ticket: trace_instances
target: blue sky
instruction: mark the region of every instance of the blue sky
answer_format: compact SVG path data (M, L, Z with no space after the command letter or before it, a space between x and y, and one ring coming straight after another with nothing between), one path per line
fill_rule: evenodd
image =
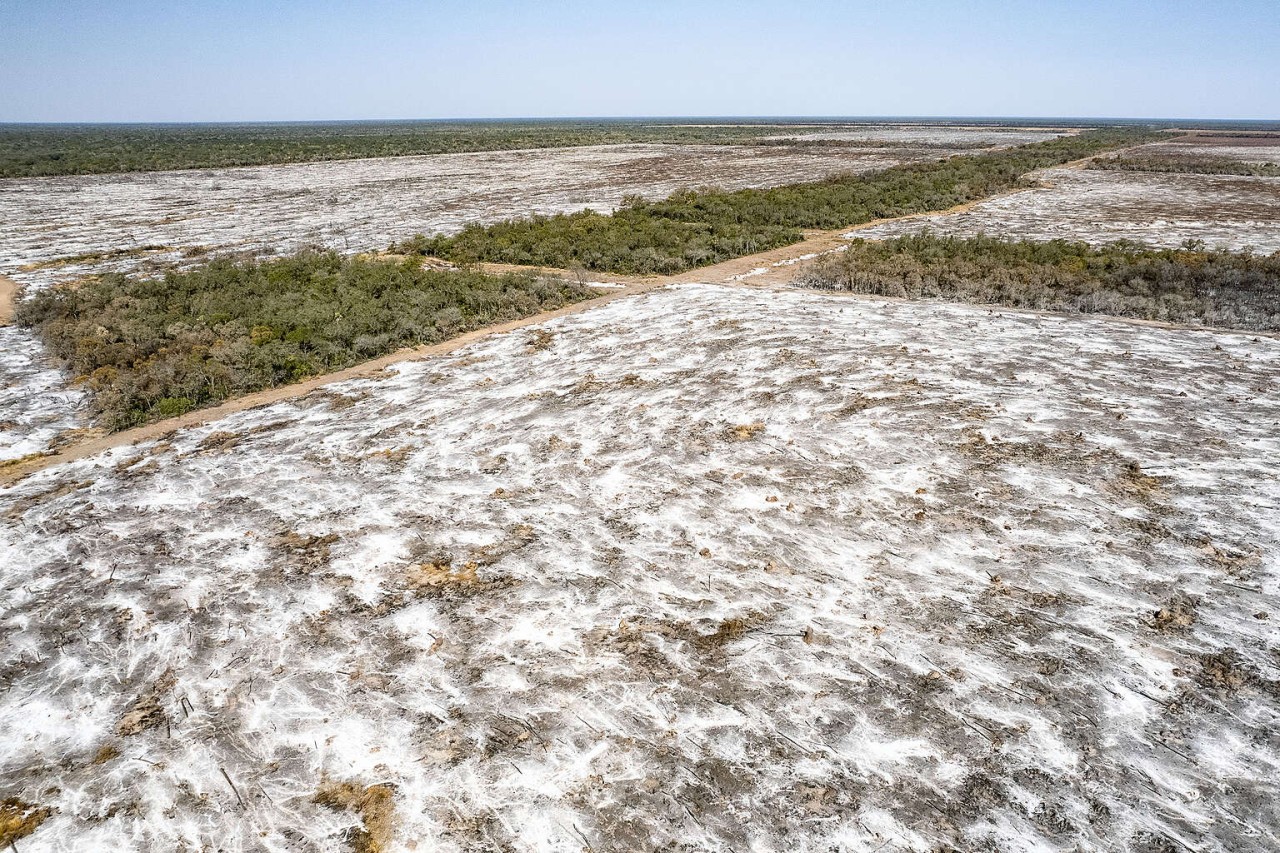
M191 3L142 0L0 0L0 121L195 121L466 117L693 115L963 115L1280 118L1280 0L1201 2L911 2L759 2L704 2L543 0L539 2L293 2L213 0Z

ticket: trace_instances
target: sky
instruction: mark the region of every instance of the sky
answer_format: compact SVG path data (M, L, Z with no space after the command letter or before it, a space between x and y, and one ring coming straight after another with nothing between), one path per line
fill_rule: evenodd
M1023 116L1280 119L1280 0L1023 2L879 0L840 2L560 0L471 2L206 0L197 3L145 0L0 0L0 121L202 121L613 116Z

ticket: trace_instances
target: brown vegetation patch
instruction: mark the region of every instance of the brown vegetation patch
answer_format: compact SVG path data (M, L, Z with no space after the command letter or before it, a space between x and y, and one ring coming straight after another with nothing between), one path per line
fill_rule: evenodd
M210 434L200 441L197 446L198 450L203 451L226 450L238 444L243 436L239 433L219 430Z
M738 617L727 618L718 623L713 631L706 633L696 624L685 621L652 619L641 616L621 620L615 630L594 630L587 638L588 643L605 647L629 657L643 659L654 658L658 651L648 642L648 638L662 638L684 643L703 656L721 654L727 645L743 638L751 631L770 621L768 615L753 611Z
M406 445L398 448L390 448L371 452L365 456L365 459L380 461L393 465L397 465L404 462L410 454L414 451L414 447L410 445Z
M1157 631L1169 632L1187 629L1196 622L1198 599L1183 593L1176 593L1166 605L1153 614L1153 624Z
M318 400L328 403L329 408L334 411L340 411L349 409L372 395L367 391L354 394L344 394L332 391L323 391L312 395Z
M755 439L758 435L765 431L766 425L762 422L756 422L748 424L737 425L726 428L722 434L725 439L729 441L747 441Z
M12 846L16 850L14 842L31 834L56 810L48 807L41 807L13 798L7 798L0 802L0 847Z
M1280 696L1280 682L1274 682L1264 679L1252 665L1242 659L1238 652L1232 648L1226 648L1216 653L1199 655L1197 659L1201 667L1200 672L1195 675L1195 681L1203 687L1214 689L1227 694L1233 694L1245 688L1259 688Z
M315 803L335 811L349 811L359 815L362 827L349 829L344 838L354 853L381 853L390 842L394 821L394 787L386 784L371 785L363 788L352 782L339 783L327 782L318 789L313 799Z
M543 328L536 328L530 331L528 342L529 352L548 351L554 344L555 333Z
M328 564L330 557L330 547L340 539L339 535L335 533L326 534L321 536L299 534L293 531L287 531L270 542L272 546L284 555L285 559L292 567L309 570L317 569Z
M1130 460L1122 468L1119 474L1110 480L1108 485L1111 489L1136 500L1143 501L1149 500L1161 487L1159 479L1143 472L1139 463Z
M406 580L410 589L424 596L446 598L463 598L513 585L515 581L508 576L500 575L488 578L480 578L477 573L481 563L469 561L460 568L454 568L448 560L440 562L430 562L411 567L406 574Z

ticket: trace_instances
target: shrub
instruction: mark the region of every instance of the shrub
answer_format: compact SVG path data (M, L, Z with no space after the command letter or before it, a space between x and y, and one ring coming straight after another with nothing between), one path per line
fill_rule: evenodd
M709 189L680 191L661 201L648 202L632 197L611 216L590 211L509 220L486 226L472 224L454 237L418 235L392 248L410 254L439 256L463 263L477 260L559 268L577 267L628 274L669 274L798 242L805 228L833 229L883 218L946 209L1023 185L1028 172L1166 136L1143 130L1111 128L978 155L960 155L929 162L906 164L870 174L836 176L822 181L731 192Z
M798 274L797 285L885 296L939 299L1081 313L1100 313L1162 321L1270 331L1280 330L1280 253L1261 257L1249 253L1206 249L1194 243L1177 250L1153 248L1125 242L1097 248L1082 243L1059 240L1043 242L1002 240L983 236L969 239L937 236L926 233L879 242L855 239L846 251L821 258Z
M38 328L50 350L84 383L103 426L116 430L215 404L228 398L326 373L408 346L433 343L489 323L526 316L594 295L577 283L550 281L531 274L491 276L472 271L429 271L412 261L370 260L311 250L275 260L243 262L220 260L160 279L141 279L112 274L90 282L38 292L18 304L18 321Z

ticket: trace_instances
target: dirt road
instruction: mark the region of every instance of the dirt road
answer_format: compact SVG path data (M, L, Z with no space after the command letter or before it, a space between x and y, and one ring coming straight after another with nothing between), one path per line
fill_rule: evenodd
M136 428L71 443L50 452L15 460L0 466L0 484L7 485L44 468L90 456L109 449L151 440L175 430L198 426L235 412L301 397L325 385L376 374L388 366L400 362L447 353L490 335L504 334L558 317L591 309L615 300L673 284L700 283L738 284L754 287L781 286L791 281L799 262L836 250L846 243L844 234L897 221L960 212L995 198L1030 191L1028 186L963 204L947 210L884 219L831 230L807 232L802 242L669 276L634 277L589 273L593 279L625 285L599 297L499 325L479 329L439 344L403 349L343 370L314 377L302 382L257 392L211 407ZM492 273L520 269L510 264L481 264L481 268ZM6 285L14 284L0 276L0 309L12 303L12 293L5 302ZM575 277L570 271L545 269L546 273ZM1065 165L1073 168L1094 158L1089 157Z

